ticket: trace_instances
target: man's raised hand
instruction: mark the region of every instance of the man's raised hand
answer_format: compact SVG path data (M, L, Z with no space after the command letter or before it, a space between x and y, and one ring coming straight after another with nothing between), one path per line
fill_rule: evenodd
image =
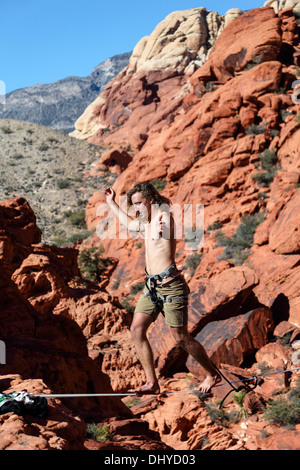
M115 197L116 195L114 190L110 187L110 188L105 189L106 200L108 204L112 203L115 199Z

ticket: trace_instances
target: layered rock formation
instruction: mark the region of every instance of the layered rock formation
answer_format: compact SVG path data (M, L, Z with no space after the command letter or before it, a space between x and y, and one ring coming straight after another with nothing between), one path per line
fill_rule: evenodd
M292 10L284 10L276 14L273 8L266 7L244 13L234 20L222 31L211 49L207 61L191 75L175 70L147 69L144 64L132 74L128 74L129 68L119 75L89 108L78 123L78 136L87 137L93 133L89 140L108 147L128 148L132 158L116 181L114 187L118 195L123 195L136 181L157 180L163 183L164 192L175 204L204 204L204 221L205 237L201 261L191 282L191 319L195 314L192 309L196 293L203 290L201 278L216 279L223 272L230 280L232 261L217 262L223 250L217 243L214 225L218 224L226 236L231 237L239 226L244 215L262 214L266 220L258 227L254 240L255 244L248 266L254 268L257 279L252 286L259 302L269 307L277 296L265 295L258 264L264 256L270 256L270 270L277 259L283 266L296 267L299 255L298 240L298 223L292 215L298 198L299 166L299 105L292 100L293 84L297 79L299 63L299 38L297 22ZM136 249L134 240L104 240L108 256L113 254L120 259L110 284L121 281L119 292L128 293L131 285L139 282L143 275L143 248ZM100 219L96 214L97 207L105 197L96 192L87 206L87 221L90 227L96 227ZM262 157L274 154L277 158L271 165L274 171L271 181L267 183L257 174L262 173ZM190 254L183 240L178 240L178 263L183 265ZM299 313L297 303L292 294L289 298L291 318L299 325ZM172 39L177 42L175 31L180 30L178 19L177 27L172 30ZM272 278L280 293L285 288ZM165 22L157 30L167 31ZM193 9L190 18L196 18ZM199 312L199 303L193 307ZM93 243L99 243L96 236ZM106 132L100 129L105 126Z
M153 111L157 116L154 122L158 123L166 118L171 119L172 113L181 105L182 95L186 93L182 88L186 81L185 74L191 75L206 60L209 50L224 27L224 22L228 22L240 14L241 10L236 9L229 12L227 19L213 12L207 12L205 8L195 8L195 9L171 13L155 29L152 34L141 39L134 49L127 67L109 85L104 91L85 111L76 123L73 136L78 138L85 139L93 136L92 142L98 143L100 136L129 121L133 123L142 120L146 123L149 117L153 121ZM132 139L126 140L126 146L130 145L134 149L141 147L147 138L147 129L138 129ZM122 144L121 135L119 131L117 140L108 138L113 143ZM168 110L164 109L167 100L173 100ZM150 127L156 123L148 123Z
M299 376L297 368L300 328L299 294L299 225L297 215L300 176L299 159L300 106L292 97L299 66L299 26L292 9L276 12L270 6L244 13L218 29L217 38L204 64L200 66L196 50L204 45L199 26L207 15L202 8L175 14L157 28L155 35L140 43L128 68L116 77L80 119L77 135L107 148L97 168L110 167L119 175L114 185L118 196L124 195L134 182L156 180L165 195L181 207L185 204L204 204L204 244L192 251L184 239L178 239L178 266L183 269L191 291L189 306L189 329L206 347L213 360L230 380L236 381L262 374L262 369L276 371L277 375L263 376L254 392L247 397L248 421L224 429L219 420L216 425L204 404L190 393L204 373L199 366L176 345L161 315L148 332L162 389L173 393L136 404L128 411L116 397L96 409L94 402L85 405L85 413L98 413L98 422L108 422L111 433L120 433L111 443L84 443L85 448L115 449L120 448L147 448L144 442L126 438L129 429L144 429L159 433L162 443L153 434L148 448L201 449L278 449L280 438L284 448L298 449L298 429L279 431L261 419L261 406L275 394L295 385ZM99 239L96 234L78 248L79 252L103 244L105 255L114 261L97 284L83 280L77 266L76 247L57 248L43 245L31 210L23 199L14 199L1 205L3 277L3 287L6 297L1 333L7 344L8 361L3 373L22 375L21 380L32 378L44 380L38 386L61 392L66 387L72 391L105 390L122 391L143 383L144 377L129 334L130 315L124 308L139 295L138 285L144 278L144 252L141 240L125 239ZM86 212L89 228L96 227L101 218L96 211L105 196L99 192L90 199ZM229 389L225 382L212 391L216 398L223 398ZM77 447L83 442L80 417L74 434ZM171 44L182 44L177 62ZM32 358L27 344L34 346L39 353ZM194 45L194 54L187 55L189 41ZM225 406L234 406L229 396ZM62 436L51 436L51 443ZM15 419L18 430L23 424ZM113 418L121 414L122 422ZM66 357L71 358L67 369ZM159 40L168 37L170 42Z
M205 63L190 75L187 65L179 70L167 63L165 69L149 57L148 63L138 60L119 75L88 109L77 123L77 136L119 152L126 147L132 158L115 182L114 187L118 195L123 195L135 182L154 180L162 184L164 194L181 207L186 203L204 205L204 245L199 251L201 259L192 278L185 273L191 289L189 312L191 332L205 343L205 334L209 335L208 348L216 362L238 366L255 361L255 352L265 344L277 323L289 319L295 328L300 326L299 305L297 300L299 251L298 223L295 217L295 205L298 199L299 167L299 104L292 101L293 87L299 72L299 28L292 9L275 12L273 8L265 7L244 13L230 22L217 38ZM117 294L128 296L131 288L143 279L143 250L139 240L105 240L107 256L114 254L119 260L108 288L118 284ZM186 366L191 371L196 365L178 349L161 317L150 331L157 367L162 376L167 376ZM257 229L251 250L243 253L248 260L238 269L231 258L219 260L224 250L219 244L215 227L219 226L224 237L232 238L246 216L260 214L265 220ZM96 216L96 208L106 199L96 192L87 206L87 220L90 227L95 227L101 218ZM191 254L183 240L178 240L178 266L185 266ZM263 160L274 155L270 182L263 179L266 171ZM179 22L171 29L173 42L177 43L176 31L180 30ZM151 40L152 45L159 43L156 32ZM165 32L167 28L164 22L156 31ZM90 243L97 245L97 236ZM213 328L212 320L219 327ZM164 342L158 341L163 334Z
M19 391L25 390L33 394L114 394L109 377L101 369L101 361L88 354L87 340L95 331L99 335L90 348L99 347L107 329L111 332L128 331L128 315L114 299L96 285L87 283L81 278L77 263L77 249L51 247L40 243L41 233L35 222L35 217L28 203L22 198L15 198L0 203L1 248L0 252L1 280L0 336L5 348L5 360L1 365L0 387L2 392ZM63 402L54 397L48 400L49 418L35 418L31 416L17 416L12 413L1 416L0 449L20 450L26 445L31 450L53 450L88 449L87 422L109 422L117 419L125 425L126 420L134 418L132 414L119 398L112 395L103 397L62 398ZM156 434L147 433L147 422L144 422L144 437L135 438L131 435L133 450L140 444L147 448L165 448ZM118 448L124 447L121 442Z

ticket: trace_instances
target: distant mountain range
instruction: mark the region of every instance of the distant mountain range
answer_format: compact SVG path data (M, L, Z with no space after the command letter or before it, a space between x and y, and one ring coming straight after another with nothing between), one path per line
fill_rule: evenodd
M132 52L127 52L107 59L98 66L94 68L93 72L86 77L81 77L71 76L61 80L48 84L39 84L10 92L6 96L5 104L0 104L0 118L9 118L41 124L57 130L63 130L67 132L73 131L75 122L91 102L93 102L109 82L128 64Z

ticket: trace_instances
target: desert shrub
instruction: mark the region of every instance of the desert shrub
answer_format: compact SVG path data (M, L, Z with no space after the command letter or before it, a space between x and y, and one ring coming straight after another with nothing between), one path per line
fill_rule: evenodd
M164 190L165 186L166 186L167 182L163 180L151 180L151 184L158 190L156 191L160 191Z
M2 126L1 128L2 132L6 134L10 134L13 133L13 132L9 126Z
M110 259L101 258L104 252L104 248L102 245L99 247L93 247L81 250L81 251L78 257L78 264L81 274L84 279L89 280L94 282L98 282L101 280L101 276L105 270L111 263Z
M19 159L23 159L24 157L24 155L20 153L16 153L11 157L17 160Z
M197 268L201 261L202 257L202 255L198 253L195 253L187 257L185 264L185 268L188 268L190 276L193 277L194 274Z
M98 426L94 423L88 423L87 426L86 432L87 436L97 441L109 441L112 439L110 433L109 426L105 425L101 427Z
M217 241L218 246L224 246L225 248L221 259L231 259L235 265L241 265L246 260L250 253L250 249L253 243L253 239L255 231L258 225L263 221L264 217L262 213L258 213L251 215L246 215L241 218L242 222L232 237L228 237L224 235L221 231L216 232L215 236Z
M39 151L46 151L50 148L49 147L46 143L42 143L38 148Z
M84 240L91 236L94 232L92 231L86 230L82 230L84 231L77 232L70 235L67 239L67 243L72 243L76 244L78 241L79 240Z
M244 404L244 400L247 393L247 391L245 390L240 390L232 395L233 400L237 403L238 407L237 416L236 415L237 420L244 419L248 417L248 413L243 404Z
M264 56L260 55L256 57L253 57L251 61L250 60L246 66L245 70L250 70L254 67L262 63L263 61L263 57Z
M48 139L47 137L47 141L51 144L54 144L59 142L58 139L57 139L54 137L49 137Z
M263 134L266 130L266 124L264 123L259 124L255 124L253 123L245 130L245 134L248 135L254 135Z
M268 404L265 413L264 418L269 421L275 424L283 426L290 425L295 425L300 423L300 392L299 390L297 398L295 396L287 399L281 397L276 400L274 400Z
M85 212L84 210L81 210L77 211L67 211L64 213L65 215L71 223L73 225L77 227L81 227L81 228L85 227Z
M224 427L228 427L228 421L229 421L228 417L225 412L221 409L218 408L211 403L206 403L205 406L208 414L210 418L213 422L223 426Z
M278 161L276 152L272 149L268 149L259 155L261 162L261 171L258 173L252 176L253 180L260 184L264 184L268 187L273 180L278 170L278 166L277 165Z
M120 284L120 280L116 280L112 285L112 289L114 290L118 289Z
M212 92L218 89L218 84L212 81L208 81L205 85L206 92Z
M208 231L220 229L222 228L222 223L219 221L214 222L213 224L209 225L207 229Z
M133 314L133 313L135 309L135 308L131 302L126 298L125 298L120 302L122 306L128 313Z
M78 240L84 240L91 236L91 235L95 232L86 230L82 230L82 231L74 233L70 235L63 235L52 237L51 240L52 243L58 246L65 245L71 243L77 244ZM59 219L53 219L53 223L59 223L61 219L57 218Z
M135 285L132 285L130 289L130 293L133 297L134 296L140 291L144 288L144 282L141 282Z
M58 179L57 184L57 185L59 189L64 189L69 187L70 185L70 181L66 179Z

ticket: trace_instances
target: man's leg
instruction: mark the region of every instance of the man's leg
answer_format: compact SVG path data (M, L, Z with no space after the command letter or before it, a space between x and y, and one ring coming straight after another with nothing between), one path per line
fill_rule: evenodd
M222 379L212 364L203 346L188 333L186 325L182 327L171 327L172 334L176 342L192 356L203 368L205 370L206 376L203 382L199 385L198 389L202 392L205 393L209 392L212 387Z
M134 316L130 330L134 344L135 344L136 351L142 366L145 372L146 378L146 384L136 390L130 390L135 392L144 393L159 393L160 390L154 367L153 353L146 334L149 327L153 320L151 316L147 314L136 312Z

